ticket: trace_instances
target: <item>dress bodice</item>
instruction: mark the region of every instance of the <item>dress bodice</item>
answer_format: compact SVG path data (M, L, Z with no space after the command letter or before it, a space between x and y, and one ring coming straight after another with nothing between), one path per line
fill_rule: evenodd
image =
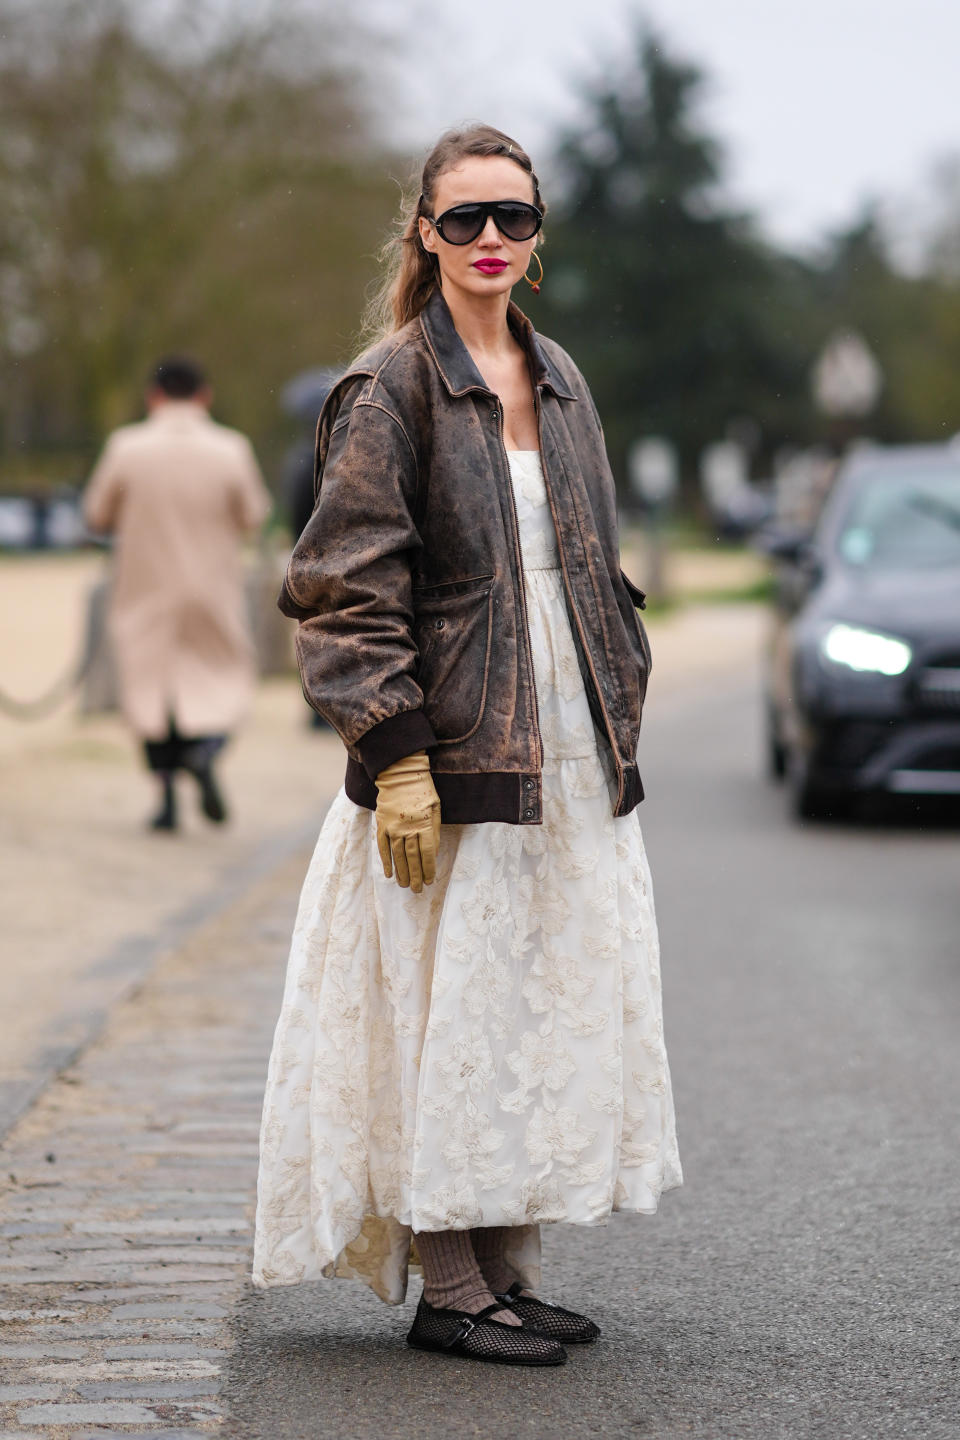
M508 457L518 519L521 550L525 572L559 569L560 562L554 525L546 491L539 451L508 451Z
M583 684L568 615L555 530L538 451L508 451L518 521L528 621L537 698L538 718L546 768L561 761L581 761L594 768L597 764L598 744Z

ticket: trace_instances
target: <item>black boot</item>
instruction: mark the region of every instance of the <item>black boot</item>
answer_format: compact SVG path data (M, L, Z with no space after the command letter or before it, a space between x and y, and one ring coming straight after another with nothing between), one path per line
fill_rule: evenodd
M175 787L173 774L165 772L157 775L162 787L162 801L161 808L149 823L149 828L156 831L175 831L178 827L178 822Z
M198 741L187 748L183 765L196 779L199 787L202 813L212 822L218 824L224 823L228 817L227 808L213 769L214 757L223 744L219 741Z

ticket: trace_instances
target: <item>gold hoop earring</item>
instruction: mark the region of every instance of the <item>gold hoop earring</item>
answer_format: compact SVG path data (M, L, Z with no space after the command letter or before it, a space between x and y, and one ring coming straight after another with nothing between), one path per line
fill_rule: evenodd
M534 294L539 294L544 275L544 269L538 253L535 248L531 254L531 259L536 260L539 271L538 277L534 280L524 273L523 278L530 286Z

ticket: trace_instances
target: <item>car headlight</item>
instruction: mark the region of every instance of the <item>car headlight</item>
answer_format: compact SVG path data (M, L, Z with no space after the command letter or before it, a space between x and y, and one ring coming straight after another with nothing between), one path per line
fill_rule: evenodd
M819 644L824 657L836 664L846 666L855 671L877 673L889 676L901 675L907 668L912 658L912 651L905 642L890 636L846 624L838 623L829 627Z

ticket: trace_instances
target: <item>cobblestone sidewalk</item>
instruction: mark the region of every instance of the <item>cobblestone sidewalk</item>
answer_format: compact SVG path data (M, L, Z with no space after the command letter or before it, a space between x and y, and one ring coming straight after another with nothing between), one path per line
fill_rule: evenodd
M0 1196L3 1308L0 1312L0 1440L44 1436L81 1440L112 1433L143 1434L161 1440L219 1430L222 1419L219 1391L230 1342L229 1319L246 1279L260 1102L294 904L307 859L300 852L195 933L114 1013L97 1043L52 1085L8 1139Z

